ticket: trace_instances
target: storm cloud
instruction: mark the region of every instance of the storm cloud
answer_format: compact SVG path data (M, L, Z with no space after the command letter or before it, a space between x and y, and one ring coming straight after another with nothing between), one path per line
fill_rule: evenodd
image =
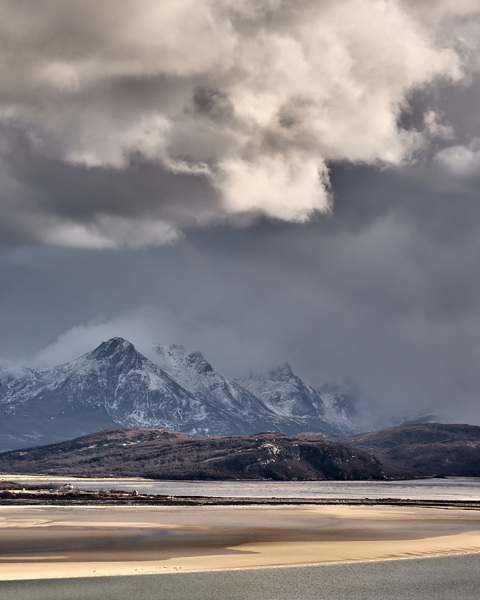
M169 243L184 229L222 223L247 224L263 216L283 221L304 222L316 213L330 211L335 190L331 188L329 168L336 161L383 166L413 161L450 129L435 106L424 106L418 127L406 127L402 121L412 94L418 90L466 81L476 69L477 9L474 2L387 2L380 0L311 1L252 0L137 0L94 2L90 0L3 0L0 4L0 100L2 203L0 222L6 240L92 248L135 247ZM470 150L451 149L439 154L438 160L458 165Z

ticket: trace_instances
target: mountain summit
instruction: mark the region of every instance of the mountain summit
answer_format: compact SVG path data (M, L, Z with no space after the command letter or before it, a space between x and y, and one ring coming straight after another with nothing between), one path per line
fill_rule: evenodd
M302 419L309 431L320 431L342 435L359 431L359 418L355 405L355 401L352 395L344 394L340 386L336 387L332 384L320 389L315 389L304 382L293 371L290 364L286 363L279 368L270 370L263 374L251 374L249 378L240 381L241 385L262 400L267 407L277 414L287 418Z

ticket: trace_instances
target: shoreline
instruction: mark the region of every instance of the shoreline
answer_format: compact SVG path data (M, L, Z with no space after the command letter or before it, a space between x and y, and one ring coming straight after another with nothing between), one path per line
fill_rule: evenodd
M259 571L289 570L293 571L307 568L324 567L332 567L346 565L357 565L377 563L388 563L416 561L426 561L444 558L467 557L480 557L480 549L462 552L448 552L436 554L429 554L414 556L393 557L369 559L334 561L314 563L304 563L251 566L199 569L183 569L161 570L153 572L137 572L126 574L119 574L105 575L100 573L93 575L78 575L62 577L49 577L0 579L0 585L5 582L25 582L67 581L71 580L80 581L89 578L96 579L107 578L144 578L150 576L177 576L196 574L220 574L240 572Z
M226 600L295 600L335 598L335 600L350 600L354 598L373 600L403 600L407 598L420 598L424 600L469 600L478 597L480 556L472 555L431 557L409 560L392 560L364 563L334 564L289 568L264 568L203 572L176 572L160 575L101 577L6 581L0 583L0 590L11 600L47 600L68 598L72 600L117 600L121 598L156 598L161 597L167 600L184 600L190 598L197 600L210 600L214 597Z
M378 506L459 509L468 510L480 510L480 501L472 500L464 500L373 498L358 499L354 498L282 498L260 497L216 497L194 496L169 496L153 495L149 496L125 494L116 496L112 494L105 496L101 494L91 493L72 494L68 493L56 496L52 494L40 494L0 492L0 506L57 506L84 507L117 506L147 507L204 506L302 506Z
M335 505L256 505L239 506L213 505L187 506L0 506L0 581L54 579L182 573L217 572L234 570L283 568L356 563L480 553L480 510L438 507Z
M71 486L67 489L63 486L48 490L41 485L33 485L22 487L20 483L9 481L0 481L0 506L96 506L257 506L278 506L301 505L324 506L387 506L410 507L454 508L480 510L480 500L461 498L453 499L433 498L370 497L358 498L325 496L323 497L219 496L187 495L173 495L131 492L122 490L102 491L81 490ZM9 483L13 487L6 487Z

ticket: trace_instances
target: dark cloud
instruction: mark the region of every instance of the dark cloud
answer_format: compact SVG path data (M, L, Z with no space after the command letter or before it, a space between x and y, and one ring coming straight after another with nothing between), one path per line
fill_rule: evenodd
M305 0L294 4L276 1L142 0L115 2L25 0L20 4L8 1L0 5L0 47L7 59L0 64L0 168L9 172L15 190L3 191L3 201L13 205L7 218L0 213L0 226L20 238L55 245L97 248L153 246L174 240L184 228L230 222L242 224L263 216L291 222L305 222L317 212L328 212L332 203L328 166L337 161L374 165L397 165L431 149L433 138L444 137L448 129L435 105L417 103L416 119L404 119L414 94L466 82L475 70L475 24L478 11L472 3L440 2L430 7L430 19L425 19L425 3L380 3L373 0L346 0L342 3ZM440 155L448 162L453 155Z
M125 335L146 351L151 342L182 343L191 349L202 349L217 369L238 377L253 369L262 369L287 360L311 383L318 384L349 375L359 383L364 395L379 410L433 411L445 419L480 422L477 403L480 320L480 285L478 276L480 208L471 193L453 196L428 189L426 172L413 168L404 172L378 172L370 168L336 167L331 178L338 186L335 212L303 226L262 223L243 229L222 227L192 232L169 247L134 252L67 250L41 248L17 250L3 256L1 268L4 293L0 300L0 312L12 319L2 327L2 355L8 356L32 354L53 343L40 357L53 363L80 354L110 335Z

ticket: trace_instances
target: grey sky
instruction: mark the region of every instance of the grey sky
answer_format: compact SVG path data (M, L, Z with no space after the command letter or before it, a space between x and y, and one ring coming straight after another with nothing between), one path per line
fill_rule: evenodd
M0 357L48 365L76 357L110 336L123 335L146 351L152 342L179 343L202 351L220 372L237 377L287 360L311 384L349 376L359 383L365 400L388 411L433 411L446 420L480 423L479 389L480 327L480 94L478 48L480 17L475 2L383 2L372 0L337 2L166 2L156 15L156 2L143 0L134 19L132 3L103 3L97 23L87 16L88 3L37 2L0 2L4 50L11 59L0 64L0 173L2 180L0 215ZM186 30L180 26L189 10L193 15ZM157 40L168 24L170 35Z

